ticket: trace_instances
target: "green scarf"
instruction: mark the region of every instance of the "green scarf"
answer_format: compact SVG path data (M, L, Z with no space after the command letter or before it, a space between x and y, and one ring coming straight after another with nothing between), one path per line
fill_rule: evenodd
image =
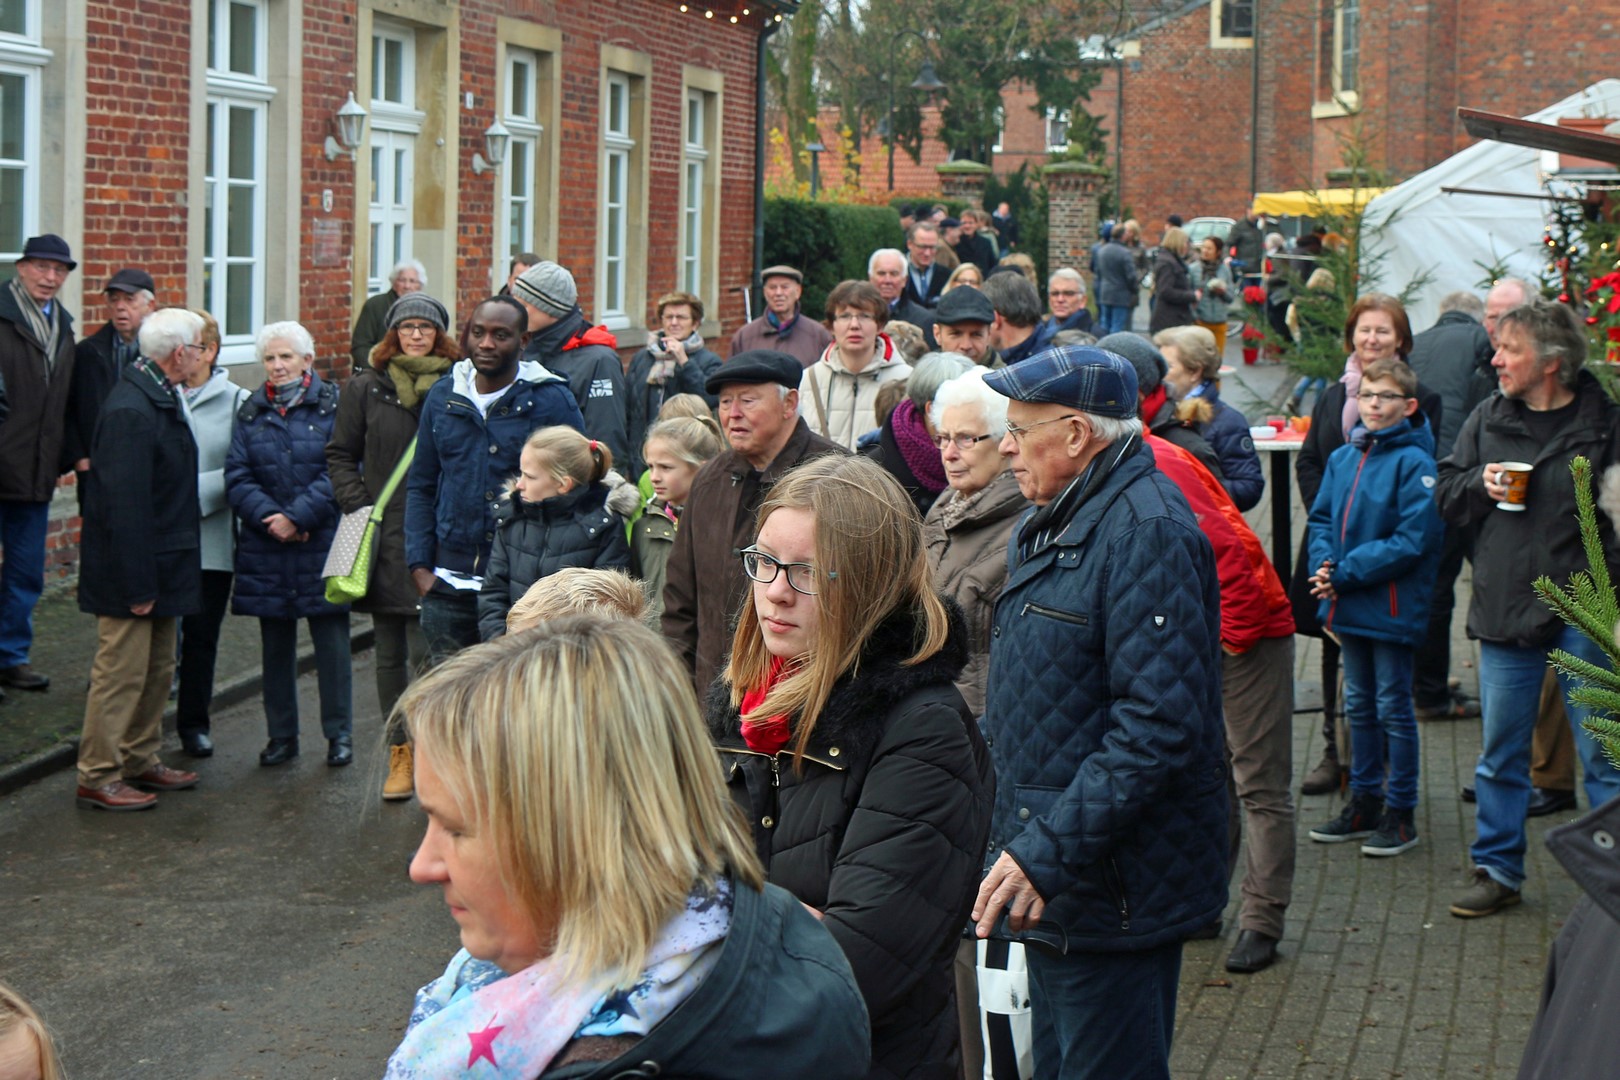
M394 384L400 403L408 409L416 410L422 398L440 377L449 370L454 362L449 358L433 355L414 357L401 354L387 360L386 372Z

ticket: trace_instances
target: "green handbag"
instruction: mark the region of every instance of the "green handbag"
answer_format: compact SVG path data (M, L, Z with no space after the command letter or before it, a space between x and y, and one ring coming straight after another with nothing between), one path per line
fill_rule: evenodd
M374 560L374 551L386 507L413 460L417 441L413 438L373 506L364 507L342 516L323 570L325 596L328 602L338 605L347 604L365 597Z

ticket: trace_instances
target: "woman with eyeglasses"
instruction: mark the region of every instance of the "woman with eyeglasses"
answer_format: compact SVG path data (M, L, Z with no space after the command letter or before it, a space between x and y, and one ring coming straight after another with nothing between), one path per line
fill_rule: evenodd
M876 288L865 281L845 281L836 286L827 297L825 312L834 339L817 362L805 370L799 389L800 413L813 432L854 452L859 436L877 426L875 407L878 389L884 383L907 378L911 370L884 329L889 319L890 308Z
M905 395L883 421L875 440L861 451L896 478L917 507L919 515L925 515L947 486L947 478L936 440L937 434L928 414L935 391L945 382L961 375L975 365L971 360L954 353L934 352L920 358L903 386Z
M387 333L371 351L369 364L355 372L342 390L326 455L333 489L342 513L373 505L417 434L421 405L429 389L448 372L461 353L449 330L449 315L442 303L420 291L398 298L389 312ZM355 610L372 614L376 645L375 683L382 712L385 718L425 660L427 651L418 620L419 595L408 569L404 546L405 488L399 484L385 506L367 595L353 604ZM390 728L394 740L382 797L392 801L409 800L413 791L411 753L403 725Z
M960 1059L951 965L975 891L986 841L993 782L988 749L954 682L967 659L968 644L959 609L934 590L918 516L894 478L864 458L826 456L799 466L781 479L759 510L757 541L742 552L742 570L751 580L751 595L740 611L729 664L709 694L708 716L732 793L748 818L769 880L794 895L821 920L843 948L863 994L872 1023L872 1076L954 1080Z

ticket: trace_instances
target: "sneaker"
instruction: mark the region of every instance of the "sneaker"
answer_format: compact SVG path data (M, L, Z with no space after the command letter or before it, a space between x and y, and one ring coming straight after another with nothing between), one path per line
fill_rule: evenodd
M1386 807L1377 828L1372 835L1361 847L1361 853L1370 856L1392 856L1397 855L1417 845L1419 841L1413 822L1414 812L1412 808L1401 809Z
M1339 815L1329 823L1310 830L1308 834L1312 840L1325 843L1337 843L1366 838L1372 835L1378 825L1383 809L1382 799L1376 795L1354 793Z
M1504 908L1518 904L1521 900L1521 893L1498 882L1482 868L1474 868L1474 884L1451 905L1449 910L1452 915L1463 918L1475 918L1492 914Z
M389 768L382 794L384 801L396 801L410 799L414 793L414 776L412 747L408 744L390 746Z

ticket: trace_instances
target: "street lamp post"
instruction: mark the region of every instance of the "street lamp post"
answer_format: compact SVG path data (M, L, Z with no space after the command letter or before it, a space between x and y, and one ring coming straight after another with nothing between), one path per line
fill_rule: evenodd
M887 164L887 183L889 192L894 190L894 160L896 135L894 118L895 106L895 81L896 47L899 38L908 35L914 36L926 45L927 39L921 32L904 27L892 34L889 49L888 77L889 87L887 119L888 137ZM931 60L924 60L918 78L910 84L910 88L932 94L944 90L946 85L935 74Z
M819 155L827 148L818 141L807 144L806 149L812 156L811 169L811 185L810 196L813 201L818 198L820 185L819 162Z

